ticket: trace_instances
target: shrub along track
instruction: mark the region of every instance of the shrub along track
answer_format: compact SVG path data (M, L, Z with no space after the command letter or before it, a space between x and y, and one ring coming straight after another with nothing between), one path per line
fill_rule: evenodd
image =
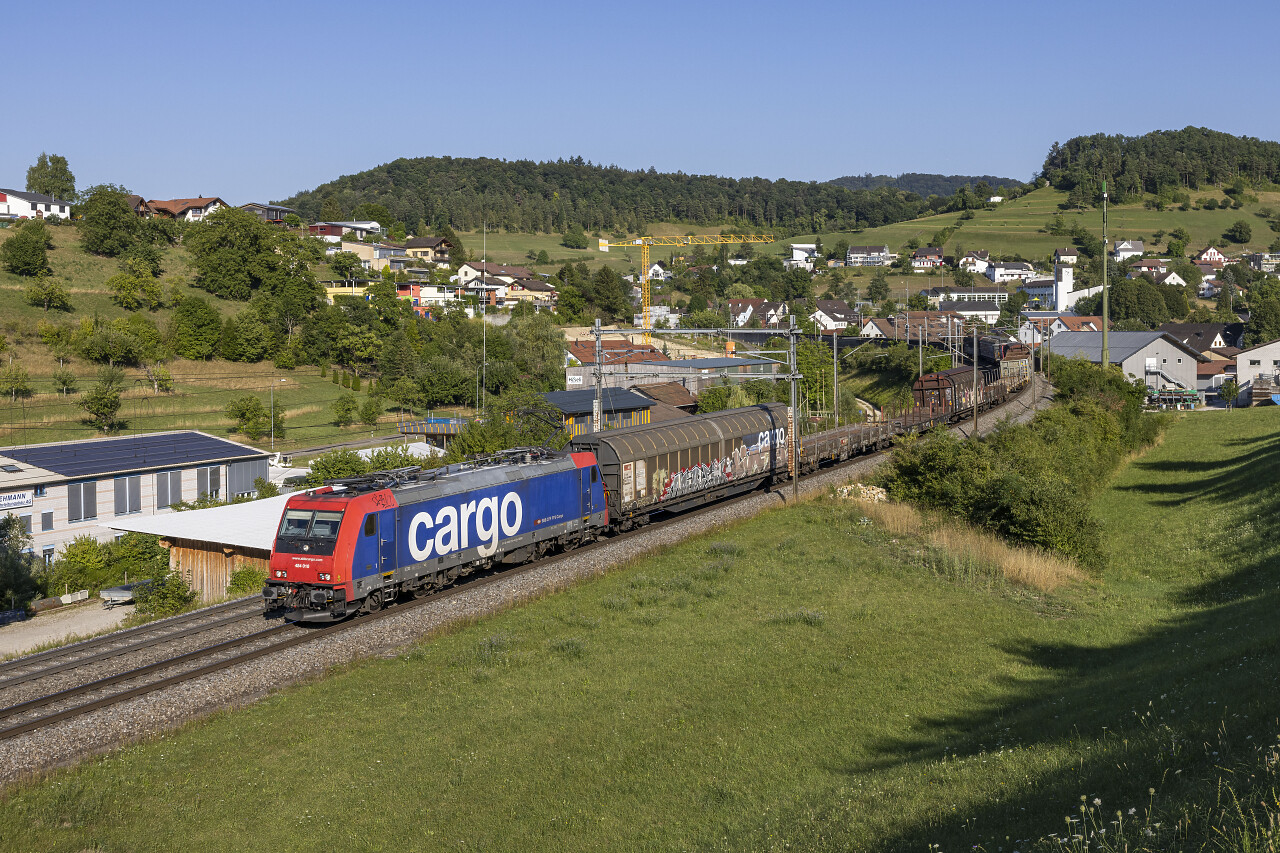
M392 656L424 637L551 593L670 545L785 504L793 486L789 483L747 494L526 565L480 575L470 581L366 616L322 628L286 626L268 629L253 648L211 661L208 655L187 657L177 665L191 664L186 670L76 704L74 695L60 698L59 712L30 717L0 733L0 782L10 783L182 725L220 709L242 706L282 687L320 676L333 667L371 656ZM885 457L882 452L856 458L801 479L799 493L807 497L871 472ZM979 417L980 430L989 431L1006 419L1025 420L1052 401L1049 393L1032 402L1026 389L1003 406ZM127 684L125 677L116 677L113 684ZM159 673L160 666L138 677ZM968 431L970 421L956 428Z

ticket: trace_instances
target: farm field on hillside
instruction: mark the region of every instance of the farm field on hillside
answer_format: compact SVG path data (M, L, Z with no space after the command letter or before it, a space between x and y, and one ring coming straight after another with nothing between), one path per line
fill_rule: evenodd
M815 850L1030 849L1028 840L1062 832L1064 817L1095 819L1115 837L1119 811L1137 850L1168 850L1168 830L1181 816L1203 837L1210 820L1235 833L1238 823L1200 811L1223 767L1239 769L1229 781L1248 801L1247 778L1271 779L1256 745L1275 743L1273 649L1277 643L1274 526L1280 487L1270 486L1280 468L1279 409L1186 415L1171 428L1165 442L1125 468L1099 500L1112 565L1095 578L1049 595L1013 587L979 566L930 550L912 535L865 523L857 505L826 499L772 512L540 601L480 622L386 660L361 663L331 677L15 790L0 817L0 849L80 850L92 843L107 849L362 847L386 850L490 849L497 850ZM275 821L243 821L250 814L275 814Z
M127 424L123 434L176 429L197 429L265 447L270 443L267 435L256 441L229 432L234 423L223 413L228 402L245 394L253 394L269 405L274 384L274 405L284 413L285 437L274 440L276 451L370 438L371 428L362 425L334 426L332 404L345 390L311 366L289 371L276 369L270 362L247 364L220 361L196 362L178 359L169 366L176 386L173 394L155 394L138 370L125 370L131 387L124 395L120 416ZM81 421L85 414L77 405L78 394L63 398L53 392L51 379L37 375L33 382L38 396L16 403L0 402L0 444L23 444L91 438L100 434ZM378 435L396 434L397 412L391 407L372 432ZM93 384L92 371L85 371L86 378L80 384L81 393ZM363 402L365 393L356 394Z

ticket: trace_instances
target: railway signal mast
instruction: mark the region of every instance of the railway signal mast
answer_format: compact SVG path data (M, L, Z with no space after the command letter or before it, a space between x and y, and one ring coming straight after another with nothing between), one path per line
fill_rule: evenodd
M641 246L640 284L641 290L643 341L645 345L652 345L651 330L653 326L652 315L652 298L649 274L649 250L651 246L680 246L766 243L774 242L773 235L706 235L702 236L675 236L641 237L620 241L599 240L599 250L606 253L610 247L620 247Z

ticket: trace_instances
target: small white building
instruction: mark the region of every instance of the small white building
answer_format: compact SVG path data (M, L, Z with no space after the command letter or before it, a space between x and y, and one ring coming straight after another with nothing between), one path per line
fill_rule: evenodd
M1135 241L1123 240L1125 241L1115 241L1113 251L1113 258L1117 263L1129 258L1141 257L1145 250L1142 241L1133 240Z
M850 246L847 252L845 263L846 267L863 266L885 266L891 263L896 256L890 252L886 244L877 246Z
M1034 276L1034 269L1030 264L1023 262L998 262L990 265L986 271L986 277L996 284L1014 281L1026 281Z
M991 264L988 251L970 251L958 262L958 267L971 273L985 275L988 268Z
M1029 306L1060 312L1070 309L1081 299L1095 295L1101 291L1101 286L1078 290L1074 289L1074 268L1069 265L1060 265L1055 267L1054 276L1050 278L1037 278L1021 283L1017 289L1027 294Z
M976 320L989 325L994 324L1000 316L1001 310L1000 306L992 301L956 301L954 302L942 302L939 306L940 311L963 316L967 320Z
M1236 377L1243 394L1248 394L1254 385L1263 382L1280 392L1277 385L1280 380L1280 338L1243 350L1236 355Z
M53 197L37 193L7 189L0 189L0 219L9 219L30 218L39 219L56 216L67 219L70 215L70 203Z

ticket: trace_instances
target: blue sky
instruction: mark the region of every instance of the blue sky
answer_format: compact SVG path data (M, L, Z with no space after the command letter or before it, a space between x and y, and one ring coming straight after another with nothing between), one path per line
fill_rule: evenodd
M565 2L409 3L99 3L9 4L4 34L39 70L10 71L5 88L2 186L23 187L26 169L42 150L67 156L80 187L111 181L151 198L217 195L232 203L273 200L400 157L439 155L547 159L579 155L598 163L692 173L822 180L849 174L927 172L1031 177L1052 141L1095 132L1135 134L1192 125L1280 140L1274 36L1280 29L1280 2L1087 2L853 2L592 4Z

